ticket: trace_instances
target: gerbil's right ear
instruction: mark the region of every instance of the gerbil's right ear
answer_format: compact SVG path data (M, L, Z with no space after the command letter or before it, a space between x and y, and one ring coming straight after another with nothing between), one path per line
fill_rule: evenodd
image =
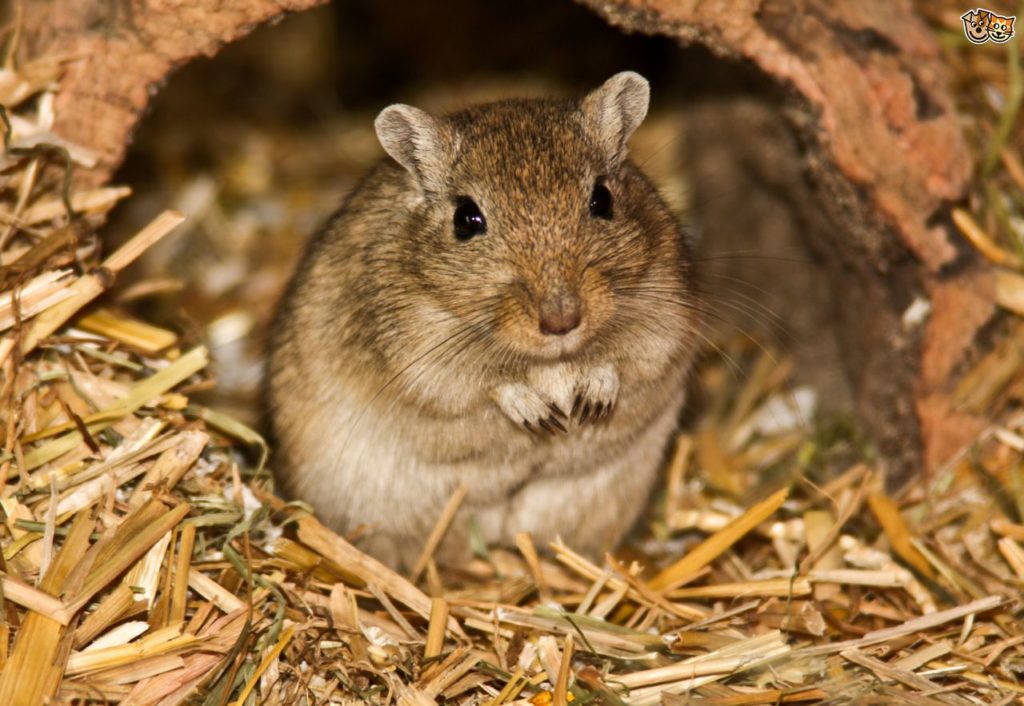
M424 193L441 193L444 189L446 172L451 163L456 147L454 134L449 128L423 110L405 104L394 104L382 110L375 120L375 130L381 144L387 153L413 175Z

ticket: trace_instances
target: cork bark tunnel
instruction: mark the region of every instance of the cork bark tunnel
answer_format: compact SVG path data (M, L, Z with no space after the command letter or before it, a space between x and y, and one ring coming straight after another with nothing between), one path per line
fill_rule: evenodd
M621 31L672 39L692 60L674 83L687 91L683 105L696 213L705 235L705 254L747 252L801 252L805 263L796 269L786 258L767 258L735 275L772 294L807 377L840 381L834 394L846 395L899 477L940 464L977 433L982 421L956 411L950 397L978 331L994 313L991 273L958 241L949 224L948 207L964 196L971 170L935 39L906 2L764 0L732 3L727 13L712 4L673 0L584 0L582 4ZM320 4L323 0L241 0L227 4L210 0L36 0L23 6L23 40L33 56L49 53L75 57L62 78L56 108L55 132L100 154L96 168L78 172L76 179L94 185L110 180L151 100L173 71L197 56L209 56L261 25ZM917 302L931 305L926 319L905 314Z

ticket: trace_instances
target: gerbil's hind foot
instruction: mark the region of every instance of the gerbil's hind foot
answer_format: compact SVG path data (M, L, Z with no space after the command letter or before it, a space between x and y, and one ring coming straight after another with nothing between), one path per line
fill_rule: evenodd
M520 383L510 383L498 387L495 393L496 402L504 414L515 423L531 433L553 435L564 433L568 430L564 423L567 417L558 406L546 400L532 388Z
M576 393L571 414L578 424L595 423L606 419L611 413L616 403L619 389L619 377L614 367L609 364L595 367L586 371L577 384Z

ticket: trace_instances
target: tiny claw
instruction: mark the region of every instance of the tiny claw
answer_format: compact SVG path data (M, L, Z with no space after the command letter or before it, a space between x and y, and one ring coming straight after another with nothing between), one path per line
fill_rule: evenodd
M549 419L542 419L537 422L541 428L550 435L555 435L556 431L555 427L551 424Z
M590 419L593 408L590 402L586 402L583 406L580 417L580 423L587 423Z
M602 420L607 419L611 415L613 408L613 404L609 403L604 406L602 413Z
M532 434L536 434L537 430L529 421L525 420L522 423L525 429Z
M561 419L563 420L567 418L565 413L558 406L553 403L548 403L548 407L552 414L554 418Z
M595 404L593 415L593 420L595 423L600 421L603 417L606 407L605 403L599 402Z
M580 409L583 399L581 395L577 394L573 403L571 412L570 416L576 417Z
M565 433L567 432L567 429L562 422L556 417L550 417L547 421L560 432Z

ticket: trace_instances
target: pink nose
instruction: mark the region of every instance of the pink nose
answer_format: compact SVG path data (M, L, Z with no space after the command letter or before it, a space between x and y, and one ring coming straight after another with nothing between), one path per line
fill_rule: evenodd
M539 309L539 328L542 334L549 335L565 335L578 327L581 322L581 302L575 294L560 293L547 296L541 301Z

